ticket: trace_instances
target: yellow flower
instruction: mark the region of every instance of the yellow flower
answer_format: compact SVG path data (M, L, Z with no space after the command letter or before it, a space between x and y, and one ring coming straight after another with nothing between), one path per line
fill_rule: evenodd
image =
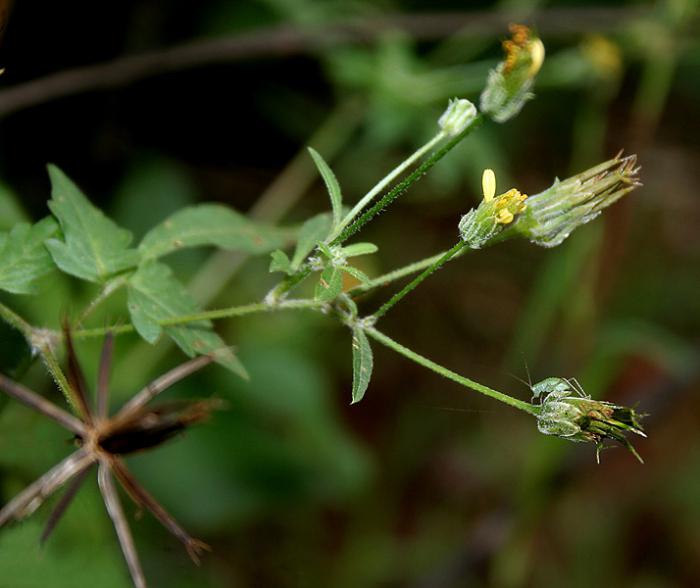
M492 169L485 169L482 176L482 188L485 202L489 203L494 200L494 216L496 224L510 224L514 219L516 215L525 210L527 206L524 203L528 196L515 188L511 188L506 192L496 197L496 181L495 174Z

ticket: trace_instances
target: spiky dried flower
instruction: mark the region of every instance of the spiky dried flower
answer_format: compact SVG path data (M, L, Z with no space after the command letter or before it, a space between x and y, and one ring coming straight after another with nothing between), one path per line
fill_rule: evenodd
M64 485L71 482L49 517L41 538L42 542L49 537L93 467L97 466L99 488L118 537L135 588L146 588L146 582L127 520L124 514L114 481L115 477L130 497L139 507L150 511L157 520L184 545L191 559L198 565L201 552L209 549L206 544L190 536L166 510L140 485L127 468L123 456L151 449L170 439L190 426L204 420L219 403L214 400L182 401L155 407L148 407L150 401L174 384L212 362L213 356L201 356L183 363L150 383L134 396L113 416L108 416L108 382L113 350L113 339L110 333L106 336L100 360L95 408L88 400L88 389L72 343L69 328L64 328L68 357L68 371L71 396L75 399L78 416L74 416L22 385L0 374L0 389L34 410L48 417L73 434L79 449L52 468L4 506L0 512L0 527L30 515L51 495Z

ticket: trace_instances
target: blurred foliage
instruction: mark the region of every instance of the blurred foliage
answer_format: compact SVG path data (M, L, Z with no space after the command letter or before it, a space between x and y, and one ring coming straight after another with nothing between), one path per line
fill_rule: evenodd
M445 382L383 349L375 350L374 378L361 405L349 407L352 371L349 333L314 315L273 315L220 322L216 331L235 348L252 378L244 383L216 365L179 385L169 397L224 397L229 407L186 437L131 464L144 484L193 532L215 547L199 569L191 566L180 546L146 515L132 526L152 586L381 587L408 588L610 586L653 588L699 585L700 400L700 201L698 194L700 145L698 3L694 0L614 3L512 1L495 3L333 0L203 1L195 4L155 1L46 3L24 0L15 5L0 51L0 104L14 86L64 69L202 39L252 35L264 40L275 27L326 32L324 39L235 61L222 59L195 68L158 72L133 83L49 100L0 118L0 231L47 214L46 162L56 163L137 239L183 206L217 201L246 213L298 152L304 157L269 206L290 225L326 208L326 193L305 150L308 142L329 161L349 203L431 135L449 97L477 98L512 17L535 25L548 50L534 100L509 124L484 126L447 157L393 209L370 226L362 238L380 244L378 257L357 265L371 276L434 253L454 243L458 218L478 199L481 170L491 166L501 182L531 194L624 148L639 155L645 186L558 248L547 252L513 242L452 262L386 318L386 330L406 344L467 376L527 398L529 391L507 374L536 380L548 375L576 376L593 397L635 405L646 414L650 439L637 447L647 463L642 467L622 451L605 452L598 467L591 449L539 436L530 420ZM0 533L0 587L29 588L48 586L128 586L126 570L94 484L86 484L50 542L39 549L40 516ZM5 501L69 451L69 438L51 424L4 398L0 402L0 498ZM165 340L153 348L133 335L118 338L112 385L116 404L182 358ZM13 298L13 308L37 324L56 326L64 315L74 315L97 293L97 287L52 272L38 286L52 296ZM262 258L220 275L223 286L205 289L199 303L212 307L256 301L273 282ZM0 369L58 402L61 396L16 332L0 324ZM213 260L210 250L186 250L167 258L181 282L194 284ZM93 340L78 345L90 381L94 381L100 342ZM91 321L97 325L113 321L125 304L117 295ZM336 24L375 22L374 34L339 33ZM361 301L371 310L385 299L386 292ZM414 29L402 28L402 14L416 17Z

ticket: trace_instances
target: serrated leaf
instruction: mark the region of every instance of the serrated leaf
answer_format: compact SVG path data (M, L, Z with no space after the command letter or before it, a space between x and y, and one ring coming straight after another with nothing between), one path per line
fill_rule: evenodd
M331 202L333 217L333 226L335 227L340 223L342 215L342 195L340 186L335 175L330 167L319 153L309 146L308 150L313 159L316 166L325 183Z
M370 282L369 276L357 268L353 266L347 265L343 265L345 266L341 266L341 269L358 280L360 282L364 284Z
M340 293L342 289L342 273L340 269L334 266L329 266L323 270L315 290L315 298L320 301L327 302L334 300Z
M34 282L55 267L44 243L49 238L57 233L58 225L50 216L33 225L22 223L16 225L9 234L0 236L0 289L17 294L30 294L35 292Z
M371 378L373 367L373 354L369 342L363 329L356 326L353 330L352 346L353 364L352 404L359 402L363 397L368 387Z
M326 238L331 230L332 222L331 214L326 213L322 213L306 220L299 231L297 245L291 263L292 269L296 270L315 247L318 242Z
M217 362L246 379L247 374L242 364L219 336L213 331L211 321L199 321L182 325L164 326L160 324L175 317L198 313L197 305L186 289L173 275L169 267L161 262L145 262L128 280L128 307L133 324L139 334L150 343L154 343L164 331L189 357L216 352Z
M234 210L218 204L203 204L180 210L152 229L145 235L139 247L143 259L155 259L183 248L202 246L212 246L254 254L262 254L284 246L293 236L290 230L255 222Z
M372 243L364 242L362 243L356 243L342 248L341 252L344 257L348 258L370 254L372 254L378 251L378 247Z
M138 251L128 247L132 239L131 232L121 228L90 202L73 182L57 167L50 165L48 169L52 185L52 198L48 204L52 212L59 222L64 236L64 241L53 239L46 242L49 252L60 269L67 273L92 282L104 282L112 275L135 266L140 260Z
M288 274L292 273L291 262L289 258L286 253L281 250L277 249L271 253L271 262L269 268L269 272L282 272Z

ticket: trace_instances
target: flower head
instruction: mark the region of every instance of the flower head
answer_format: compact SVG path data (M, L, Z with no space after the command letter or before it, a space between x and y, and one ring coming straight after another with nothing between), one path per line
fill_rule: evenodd
M528 198L528 210L513 227L514 231L523 235L536 244L546 247L553 247L559 245L578 227L594 219L606 208L640 185L635 155L623 157L619 153L616 157L577 175L562 181L556 180L550 188Z
M477 208L473 209L463 216L459 224L459 228L462 239L473 249L478 249L495 242L507 227L513 223L516 218L528 208L525 202L529 197L515 188L511 188L502 194L496 196L496 181L494 172L490 169L485 169L482 178L483 199Z
M539 410L537 414L537 427L540 432L547 435L552 435L576 442L592 442L596 444L597 458L606 440L613 440L622 444L643 464L643 460L626 437L629 432L646 437L639 422L640 415L633 409L608 402L594 400L585 394L576 380L563 378L548 378L532 386L534 394L533 401L539 402Z
M535 78L543 63L545 55L545 49L541 40L532 34L531 30L524 25L512 24L510 28L511 38L503 42L505 58L496 68L490 71L485 88L481 95L480 102L481 110L497 122L505 122L519 113L526 101L533 97L531 91Z

